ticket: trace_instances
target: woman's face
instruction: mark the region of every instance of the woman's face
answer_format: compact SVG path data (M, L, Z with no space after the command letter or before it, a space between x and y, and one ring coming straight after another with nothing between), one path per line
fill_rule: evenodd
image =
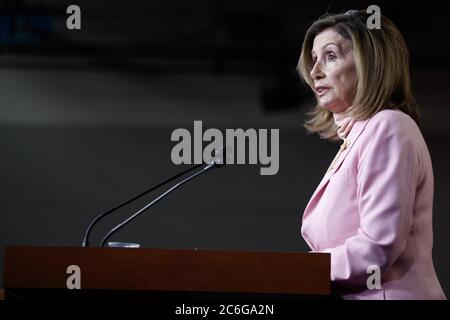
M329 28L318 34L314 39L312 52L313 66L311 74L314 84L314 91L320 106L334 112L340 112L344 111L350 106L353 101L357 78L353 50L349 41L345 39L333 29Z

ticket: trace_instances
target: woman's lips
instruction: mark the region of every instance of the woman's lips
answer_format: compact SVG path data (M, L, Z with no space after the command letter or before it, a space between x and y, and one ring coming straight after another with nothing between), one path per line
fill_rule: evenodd
M322 88L319 88L316 90L318 97L321 97L327 93L330 89L331 88L320 87Z

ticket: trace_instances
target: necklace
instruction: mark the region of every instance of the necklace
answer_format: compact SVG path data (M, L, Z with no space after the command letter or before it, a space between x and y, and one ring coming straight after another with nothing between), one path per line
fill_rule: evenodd
M348 146L350 145L350 141L344 137L343 142L340 147L329 168L328 167L327 173L331 172L333 169L336 162L339 158L343 151L345 151Z

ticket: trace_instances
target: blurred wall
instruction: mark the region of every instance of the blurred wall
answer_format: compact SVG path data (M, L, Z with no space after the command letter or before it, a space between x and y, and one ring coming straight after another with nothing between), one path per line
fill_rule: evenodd
M115 236L114 240L135 241L146 247L296 251L309 251L300 234L301 218L305 206L337 150L337 145L306 134L301 125L304 113L311 107L311 99L295 73L296 61L305 27L315 18L324 12L328 2L301 5L287 1L276 7L284 14L267 18L266 13L276 4L265 0L258 6L245 2L236 8L219 1L174 9L160 3L153 7L167 13L166 18L173 23L160 30L168 37L153 37L157 23L140 23L146 32L136 33L137 48L142 47L143 52L134 54L128 49L134 42L124 41L126 32L118 25L108 41L99 30L106 26L94 17L101 16L102 5L108 13L126 8L133 12L139 11L144 2L107 4L100 1L80 4L97 8L86 12L87 26L95 24L97 32L72 34L58 34L58 45L3 42L0 57L0 149L2 153L0 171L0 259L5 245L80 245L85 228L94 215L187 168L171 164L170 152L175 143L170 141L171 132L178 127L193 131L193 120L203 120L203 128L280 128L280 170L276 176L260 176L258 165L229 166L205 175L170 196ZM401 25L411 49L413 82L417 98L422 108L423 132L428 143L435 169L434 254L436 270L448 297L450 293L450 261L446 254L449 250L450 200L448 137L449 133L450 69L444 57L449 51L449 45L427 46L440 36L411 22L419 9L385 4ZM154 193L108 219L93 234L94 244L112 226L158 194ZM187 25L200 32L209 28L210 23L218 26L209 38L207 32L199 39L184 31ZM188 50L175 54L185 45L176 38L181 32L186 43L193 42L203 46L199 53ZM341 2L343 8L363 7L365 2ZM261 31L265 36L250 43L246 40ZM252 22L264 25L267 29L251 28ZM74 55L64 49L64 43L75 50ZM278 42L265 41L266 37L286 40ZM111 46L124 54L109 53ZM426 21L439 27L439 20ZM212 17L201 21L192 17ZM155 42L141 43L147 37ZM42 0L41 5L56 3ZM259 47L268 42L274 46ZM133 30L132 18L128 29ZM110 17L105 23L117 20Z

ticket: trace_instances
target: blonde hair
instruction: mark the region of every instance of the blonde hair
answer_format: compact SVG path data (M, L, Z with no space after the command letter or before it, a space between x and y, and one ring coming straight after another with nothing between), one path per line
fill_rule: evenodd
M306 33L297 69L304 80L313 89L314 83L310 73L314 65L311 54L314 40L318 34L328 28L332 28L351 44L353 50L357 77L354 100L352 104L345 113L357 120L367 119L383 109L395 109L400 110L409 115L419 124L418 108L412 93L409 68L409 53L403 37L397 28L388 18L381 16L381 29L367 29L366 22L369 16L365 11L353 10L343 14L327 14L313 23ZM338 140L337 131L332 112L317 105L309 114L304 126L309 132L319 134L323 139Z

